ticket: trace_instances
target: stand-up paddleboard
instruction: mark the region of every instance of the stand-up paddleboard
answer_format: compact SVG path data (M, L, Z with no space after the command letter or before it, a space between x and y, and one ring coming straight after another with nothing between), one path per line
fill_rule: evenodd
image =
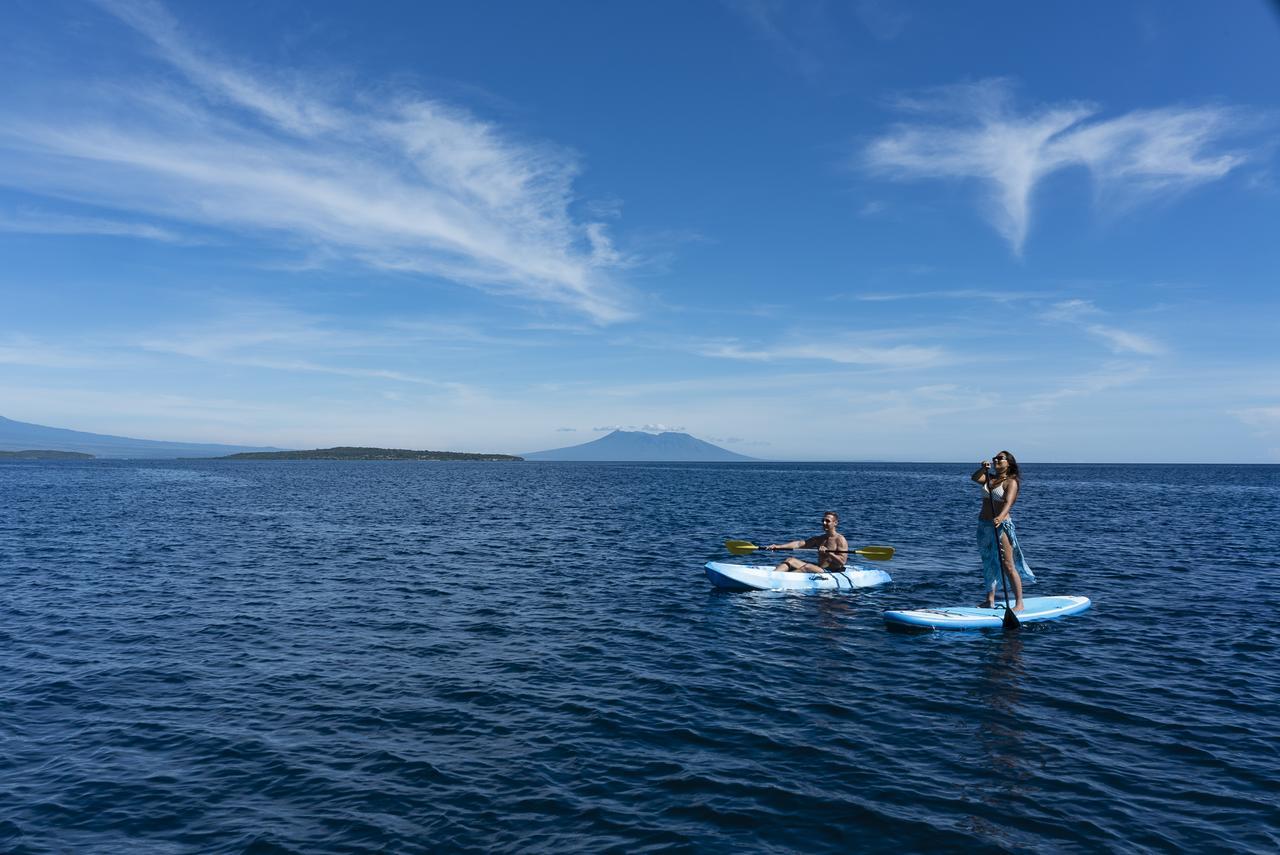
M705 565L707 577L715 587L736 590L767 590L804 591L846 590L868 587L889 582L891 578L887 572L876 569L872 571L856 565L847 565L844 571L820 574L784 571L775 571L773 566L746 565L712 561Z
M932 609L890 610L883 613L884 620L891 626L965 630L972 629L1001 629L1006 607L1001 603L992 608L972 607L948 607ZM1080 613L1090 608L1092 602L1085 596L1056 596L1052 597L1029 597L1024 599L1024 610L1016 613L1019 623L1030 623L1052 620Z

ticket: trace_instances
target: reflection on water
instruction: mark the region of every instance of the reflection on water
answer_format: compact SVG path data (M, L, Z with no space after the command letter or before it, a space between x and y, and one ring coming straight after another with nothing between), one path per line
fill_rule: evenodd
M992 644L985 653L975 694L979 702L987 705L987 714L979 719L975 737L990 773L982 778L978 788L980 800L998 814L1005 811L1025 797L1024 790L1030 779L1028 772L1028 746L1019 707L1025 675L1022 657L1024 638L1022 631L1004 631L991 635ZM972 829L999 838L1005 837L999 826L992 824L988 818L970 816L969 825Z

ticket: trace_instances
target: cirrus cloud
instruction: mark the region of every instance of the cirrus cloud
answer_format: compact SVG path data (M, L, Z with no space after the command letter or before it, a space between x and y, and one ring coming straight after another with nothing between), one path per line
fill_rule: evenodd
M612 274L629 262L612 244L603 223L576 221L570 212L579 165L573 153L546 143L527 142L459 108L415 94L333 93L280 72L248 71L206 49L157 2L102 0L98 4L140 35L162 70L95 88L62 86L36 109L0 108L0 183L31 193L126 213L228 231L254 240L317 247L330 256L383 270L440 278L491 292L568 307L600 323L627 317L630 300Z
M1242 111L1221 107L1172 107L1138 110L1112 118L1099 118L1100 107L1087 102L1067 102L1021 113L1015 108L1010 81L995 79L943 87L897 101L899 110L923 116L923 120L902 123L870 143L863 154L865 165L872 170L899 179L970 179L982 185L984 213L1017 254L1021 254L1031 223L1033 194L1040 182L1056 171L1082 165L1090 171L1100 194L1130 205L1157 193L1182 190L1220 179L1247 161L1246 153L1223 149L1224 140L1238 133L1248 125Z

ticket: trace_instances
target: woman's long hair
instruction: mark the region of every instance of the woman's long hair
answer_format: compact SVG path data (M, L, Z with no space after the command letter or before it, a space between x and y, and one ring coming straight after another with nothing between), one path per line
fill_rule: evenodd
M1016 459L1012 453L1006 450L1001 450L998 454L1006 457L1009 464L1006 477L1010 479L1016 480L1020 483L1020 470Z

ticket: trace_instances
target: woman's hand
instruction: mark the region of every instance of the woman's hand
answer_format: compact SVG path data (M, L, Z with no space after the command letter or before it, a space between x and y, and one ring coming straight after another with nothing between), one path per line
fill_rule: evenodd
M984 470L989 470L991 467L991 460L984 460L980 463L980 467Z

